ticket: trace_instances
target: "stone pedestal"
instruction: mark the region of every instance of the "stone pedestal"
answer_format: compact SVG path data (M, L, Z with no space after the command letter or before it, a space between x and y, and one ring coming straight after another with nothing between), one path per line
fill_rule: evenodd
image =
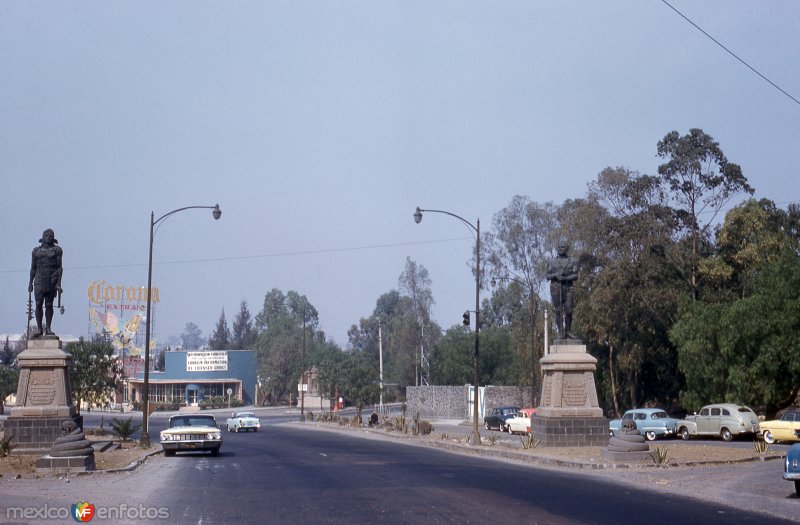
M57 438L62 434L61 423L65 420L72 420L82 429L82 417L76 415L72 400L69 378L69 368L72 356L61 349L61 342L57 336L47 336L42 338L30 339L25 350L18 355L20 370L16 401L16 406L11 409L11 413L5 424L5 435L15 435L13 454L42 454L48 452Z
M568 340L558 342L550 347L550 353L540 360L544 377L541 403L532 419L532 431L542 446L605 446L608 442L608 424L599 405L594 378L596 359L586 352L586 347L578 341Z

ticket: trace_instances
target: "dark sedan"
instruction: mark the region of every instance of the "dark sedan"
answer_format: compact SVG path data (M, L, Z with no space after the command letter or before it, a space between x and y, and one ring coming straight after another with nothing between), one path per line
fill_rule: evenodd
M505 406L503 407L497 407L493 409L489 415L484 417L484 427L488 430L494 429L505 432L508 419L515 417L520 409L518 406Z

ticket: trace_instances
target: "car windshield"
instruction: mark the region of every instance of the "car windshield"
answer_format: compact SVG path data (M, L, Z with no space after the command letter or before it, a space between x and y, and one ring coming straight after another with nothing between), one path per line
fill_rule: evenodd
M663 411L658 411L660 412L654 412L651 414L651 418L654 419L668 418L669 417L667 413Z
M504 409L503 412L504 415L514 415L517 413L517 409L509 408L511 409Z
M189 416L185 417L181 417L170 419L170 428L189 426L210 426L215 427L216 423L214 417L202 416L196 416L192 417Z
M242 418L246 418L255 417L254 414L255 413L244 412L246 413L240 413L239 412L238 417Z

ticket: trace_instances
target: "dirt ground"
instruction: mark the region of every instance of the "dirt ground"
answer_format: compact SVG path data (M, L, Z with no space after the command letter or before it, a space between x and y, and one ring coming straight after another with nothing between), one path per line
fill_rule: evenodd
M135 441L130 441L122 444L117 450L95 453L96 470L108 470L126 467L136 460L143 458L148 454L160 449L160 445L156 444L151 449L140 449ZM37 456L11 456L0 458L0 477L7 478L21 477L25 478L44 477L44 474L36 474L35 467Z

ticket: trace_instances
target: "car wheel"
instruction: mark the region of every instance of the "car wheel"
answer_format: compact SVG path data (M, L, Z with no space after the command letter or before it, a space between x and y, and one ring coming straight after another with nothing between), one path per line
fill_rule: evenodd
M764 440L767 444L771 444L775 443L775 440L770 430L766 430L763 434L763 438Z
M681 437L684 441L688 441L690 439L690 435L688 430L685 426L680 428L679 433Z
M733 439L733 435L732 434L727 428L723 428L720 433L722 439L727 442L731 441Z
M646 431L645 436L648 441L653 441L655 440L657 436L655 432L653 431Z
M510 425L507 425L507 430L508 434L513 435L513 433L512 429Z
M215 448L217 449L212 449L211 452L212 456L217 457L219 454L219 448Z
M798 480L794 481L795 489L797 495L800 496L800 481L796 481Z
M238 427L235 427L235 432L238 433L240 432L240 427L236 426Z
M166 457L170 457L175 455L175 451L173 450L164 450L164 453Z
M484 425L486 430L490 430L490 426L488 422L485 422Z

